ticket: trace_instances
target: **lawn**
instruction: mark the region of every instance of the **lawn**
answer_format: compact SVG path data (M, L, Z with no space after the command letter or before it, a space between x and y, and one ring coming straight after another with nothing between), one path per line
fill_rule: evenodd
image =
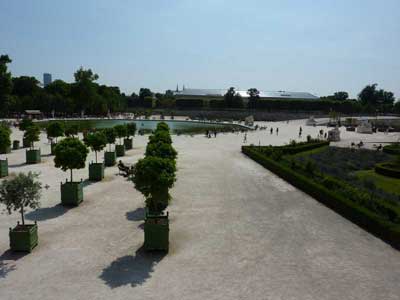
M385 191L389 193L395 194L400 196L400 179L385 176L378 174L373 170L363 170L365 171L360 171L356 172L357 177L361 180L365 181L366 180L371 180L375 183L376 187Z

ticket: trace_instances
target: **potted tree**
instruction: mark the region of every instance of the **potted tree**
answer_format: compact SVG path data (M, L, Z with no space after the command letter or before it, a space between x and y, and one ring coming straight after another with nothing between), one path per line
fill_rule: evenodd
M114 128L107 128L103 130L103 131L106 137L107 143L108 145L109 143L109 151L105 151L104 154L104 158L105 166L114 166L116 162L116 155L115 151L112 151L112 147L111 146L114 142L115 144L116 134Z
M30 119L24 118L26 119L22 119L19 124L19 129L22 131L26 131L29 127L33 125L33 121ZM27 140L23 139L23 146L24 148L28 148L30 147L30 143Z
M127 124L126 125L127 132L126 137L124 140L125 149L127 150L131 150L133 147L133 138L131 138L131 136L135 136L136 130L136 123L132 122Z
M85 139L85 143L91 150L95 152L95 163L91 162L89 165L89 180L94 181L101 181L104 177L104 162L98 163L97 156L97 152L102 150L106 147L107 141L106 137L104 133L97 131L99 132L89 133Z
M11 142L10 140L11 130L8 126L1 124L0 126L0 130L4 131L5 134L8 135L8 140L10 141L9 143L1 144L0 147L0 154L7 154L11 152Z
M66 205L78 206L83 200L83 187L82 180L78 182L73 182L73 169L80 169L85 167L85 164L88 153L89 152L87 148L80 140L76 138L68 137L59 142L56 146L54 150L55 154L54 163L55 161L55 167L60 168L64 171L70 170L70 181L66 180L66 182L61 184L61 204Z
M5 149L9 148L11 143L10 138L10 130L4 127L0 127L0 147L1 149ZM1 158L0 161L0 178L8 176L8 162L7 158L3 160Z
M116 151L116 155L117 157L121 157L125 155L125 147L123 142L122 139L123 138L127 135L127 129L125 125L116 125L114 128L117 136L119 139L120 144L117 144L115 147Z
M29 164L35 164L41 162L41 153L40 148L38 149L34 149L34 143L40 140L40 130L38 126L34 124L29 127L26 130L24 134L24 140L29 143L29 147L30 147L26 152L26 163Z
M145 237L144 242L144 246L146 250L164 250L168 251L169 245L169 224L168 213L164 215L163 211L167 206L170 199L169 189L172 187L176 179L175 174L176 169L174 160L162 158L154 156L147 156L136 163L133 173L133 181L136 189L144 195L146 206L146 214L144 230Z
M65 131L65 135L68 137L73 137L78 136L79 128L79 126L75 124L73 124L66 127Z
M51 155L54 155L54 149L57 143L58 136L59 137L64 136L64 126L62 123L58 122L51 122L47 127L46 129L48 138L51 139ZM55 139L55 142L53 142L53 139Z
M37 180L38 174L30 172L26 174L20 173L13 178L8 180L4 180L0 185L0 202L6 205L7 210L10 215L14 211L19 211L21 215L21 219L22 223L18 222L16 227L9 229L10 247L12 251L26 251L31 252L34 247L38 244L38 230L37 223L31 224L25 224L24 211L26 206L35 209L39 207L39 202L41 195L41 183Z

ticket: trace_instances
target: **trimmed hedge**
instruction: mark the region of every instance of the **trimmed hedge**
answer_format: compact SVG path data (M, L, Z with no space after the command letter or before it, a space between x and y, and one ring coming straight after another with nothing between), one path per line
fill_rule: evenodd
M275 146L264 146L258 147L259 151L263 152L269 154L267 153L273 152L277 150L281 151L282 155L284 155L291 154L291 155L306 151L312 150L318 148L326 146L329 146L330 142L328 141L318 141L316 142L306 142L298 143L293 145Z
M253 146L242 146L242 152L249 157L301 190L313 197L317 200L346 218L380 238L390 244L395 248L400 249L400 225L393 223L370 211L364 207L359 205L336 193L331 190L296 172L282 164L270 159L260 152ZM383 208L386 206L383 203Z
M375 172L382 175L396 178L400 178L400 165L396 165L395 163L387 162L383 163L377 164L375 166Z
M400 144L393 144L389 145L383 147L383 152L390 154L396 155L400 155Z

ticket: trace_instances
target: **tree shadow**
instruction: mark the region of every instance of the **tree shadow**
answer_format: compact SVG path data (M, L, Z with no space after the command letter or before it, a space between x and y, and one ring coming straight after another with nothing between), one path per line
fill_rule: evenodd
M9 249L4 252L0 257L0 278L5 278L10 272L15 270L16 269L15 262L16 261L21 258L28 254L27 252L14 252ZM12 262L7 262L7 261L11 261Z
M54 154L50 154L52 153L48 154L42 154L41 157L49 157L54 156Z
M137 208L136 210L132 211L126 213L126 216L127 220L132 221L140 221L144 220L145 214L145 209L143 208Z
M145 281L151 277L151 274L154 270L154 266L164 258L167 253L159 251L150 252L146 252L143 246L136 251L136 256L129 255L121 257L112 262L109 266L104 269L99 277L101 279L111 288L115 288L130 284L133 288L138 285L142 285Z
M21 167L27 165L25 162L24 163L14 164L9 164L8 167L11 168Z
M26 214L26 218L30 220L42 221L56 218L66 213L70 208L68 208L60 204L56 204L58 205L51 207L40 208L30 212Z

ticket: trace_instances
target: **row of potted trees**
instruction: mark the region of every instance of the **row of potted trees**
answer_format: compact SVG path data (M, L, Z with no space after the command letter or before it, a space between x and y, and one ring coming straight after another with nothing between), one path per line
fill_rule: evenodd
M133 174L133 181L136 189L144 195L146 207L145 211L144 238L144 248L147 250L161 250L168 251L169 247L169 214L165 211L171 199L169 190L173 185L176 180L176 162L177 152L172 146L172 141L167 124L163 122L158 124L157 128L153 134L149 137L149 141L146 148L145 157L141 159L135 164Z
M83 201L83 186L82 181L74 181L73 176L73 170L84 168L89 151L87 147L90 147L95 153L96 162L89 165L89 179L98 181L104 177L104 163L98 163L97 158L97 152L105 148L107 143L111 144L115 142L116 137L120 137L120 142L123 146L121 139L125 137L124 143L128 138L128 147L133 145L131 135L135 134L136 126L135 125L118 125L119 127L88 133L85 137L83 142L77 137L70 133L66 134L62 126L58 125L52 125L47 128L48 137L55 138L55 143L52 142L52 152L55 156L54 160L56 168L60 168L64 171L70 171L70 181L61 184L61 202L63 205L76 206ZM41 183L37 180L38 174L29 172L28 174L20 173L16 176L10 179L3 180L0 185L0 202L5 204L9 213L15 210L20 210L22 223L18 223L16 227L10 229L9 235L11 249L15 251L30 251L38 244L38 235L37 224L25 224L24 212L24 208L27 207L34 209L38 207L41 191ZM33 148L34 142L39 140L40 129L32 123L22 127L24 130L24 141L29 142L30 148L27 152L27 163L29 158L33 160L37 159L28 157L28 151L37 150ZM4 146L10 146L10 129L0 125L0 149ZM65 134L69 136L57 143L57 138ZM8 166L7 164L5 170L4 176L8 176ZM3 166L3 160L0 160L1 166ZM114 165L115 163L115 151L114 153ZM53 124L60 124L55 121Z

